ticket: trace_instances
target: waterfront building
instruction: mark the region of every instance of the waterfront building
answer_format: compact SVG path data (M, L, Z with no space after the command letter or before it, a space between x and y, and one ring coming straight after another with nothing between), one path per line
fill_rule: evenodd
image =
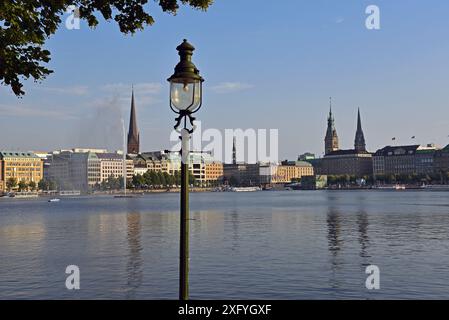
M139 154L140 148L140 135L138 130L137 121L136 109L134 99L134 92L132 89L131 106L130 117L127 144L127 153L130 154Z
M223 172L224 180L228 183L233 185L244 186L257 186L261 184L261 176L260 172L261 168L267 166L262 164L257 163L253 164L243 163L238 163L236 164L223 164Z
M54 151L48 160L48 166L45 167L45 178L46 180L55 182L59 190L79 190L85 192L87 191L101 181L101 165L96 154L107 153L107 150L101 149L95 149L75 148L73 149Z
M330 110L328 121L328 127L326 132L325 145L325 154L323 158L318 161L313 161L317 174L324 175L349 175L359 177L368 176L372 175L373 170L372 159L372 154L366 150L366 144L361 122L360 110L358 110L357 119L357 128L354 143L354 149L343 150L339 150L338 139L336 132L334 118L332 114L332 110Z
M409 145L407 146L387 146L381 149L377 150L373 156L373 173L375 178L381 176L394 175L405 174L416 174L415 155L420 145Z
M135 169L141 172L153 171L158 172L162 172L162 154L160 154L145 152L147 153L142 153L133 158L134 165Z
M416 151L415 156L416 174L421 175L431 175L435 173L434 162L435 155L438 148L433 144L429 144L426 146L420 146Z
M148 171L163 172L173 175L181 172L181 156L179 152L173 152L166 150L165 151L145 152L140 154L133 159L134 165L138 172ZM189 173L194 176L197 183L203 185L207 182L220 180L223 176L223 165L212 158L210 152L199 152L193 151L190 153L189 166Z
M123 161L123 152L117 152L113 153L100 149L73 149L69 150L63 150L54 152L49 160L49 165L45 176L49 180L55 182L59 190L78 190L86 192L96 187L106 180L110 177L119 178L123 177L124 170ZM134 165L132 159L126 158L126 171L127 179L131 179L134 173Z
M4 191L7 190L7 181L11 178L15 179L18 184L21 180L27 183L33 182L37 185L43 178L43 161L37 155L32 152L1 151L0 152L0 191Z
M224 164L218 161L211 161L205 163L205 180L208 182L213 182L211 183L218 182L222 182L224 173L223 165Z
M414 145L398 146L388 146L378 150L373 156L373 169L374 177L396 175L431 175L437 172L442 164L441 160L442 160L444 152L439 151L436 146L432 144L428 144L427 146Z
M434 157L434 172L437 174L446 174L446 179L448 179L449 177L449 145L448 145L442 149L436 151Z
M123 157L123 153L119 152L113 153L96 153L91 156L98 158L98 162L100 163L100 169L101 177L99 181L95 181L98 183L105 181L110 177L118 178L122 178L124 174ZM126 166L126 175L127 179L132 179L134 172L134 167L133 162L130 158L125 160Z
M232 164L225 163L223 166L223 177L225 182L232 185L241 186L257 186L261 184L261 175L260 173L261 167L266 167L266 165L262 165L258 163L251 164L245 163L237 163L236 144L236 140L234 136L233 143Z
M44 179L48 181L52 181L54 182L63 189L72 189L69 185L71 182L71 175L69 163L73 152L69 151L62 150L60 151L56 151L49 156L44 166Z
M295 180L299 180L305 176L314 176L314 171L313 166L309 162L301 161L285 161L280 165L272 164L260 165L260 182L263 184L284 184L289 183Z

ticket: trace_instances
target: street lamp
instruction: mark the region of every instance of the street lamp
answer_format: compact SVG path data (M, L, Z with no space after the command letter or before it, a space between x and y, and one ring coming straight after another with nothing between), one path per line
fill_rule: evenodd
M177 115L175 129L180 133L182 142L181 157L181 183L180 226L180 259L179 282L179 300L187 300L189 292L188 285L189 257L189 165L190 143L190 136L195 129L193 113L197 112L201 108L202 102L202 84L204 80L200 75L198 70L191 60L195 48L184 39L183 43L176 48L180 57L180 62L176 65L174 74L168 80L170 83L170 107ZM189 130L187 119L189 121L191 128Z

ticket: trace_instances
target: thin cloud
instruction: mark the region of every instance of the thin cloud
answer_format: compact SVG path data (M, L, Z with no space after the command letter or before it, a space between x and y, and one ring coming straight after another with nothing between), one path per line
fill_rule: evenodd
M67 95L73 95L78 96L87 95L89 92L89 88L86 86L79 85L81 86L77 86L57 87L38 87L38 89L52 93L56 94Z
M221 93L219 94L227 93L243 91L249 89L253 88L254 86L250 84L238 82L224 82L219 84L212 87L211 89L216 93Z
M0 104L0 116L9 117L37 117L54 118L67 120L77 118L74 115L59 111L60 110L42 109L41 107L37 107L21 105L10 105Z
M346 20L342 17L338 17L335 21L336 24L340 24L344 22Z
M142 95L153 95L161 93L162 85L159 83L149 83L138 83L133 85L135 94ZM113 84L107 84L101 87L103 91L122 94L123 93L131 93L132 84L116 83Z

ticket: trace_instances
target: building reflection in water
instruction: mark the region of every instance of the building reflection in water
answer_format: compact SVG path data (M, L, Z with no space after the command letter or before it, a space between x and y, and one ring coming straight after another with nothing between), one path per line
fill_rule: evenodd
M238 249L239 243L239 217L237 209L232 209L230 214L230 218L232 233L232 239L231 250L234 251Z
M339 264L339 259L338 255L342 248L343 241L341 238L341 220L340 213L334 206L330 206L328 211L327 218L327 226L328 234L327 232L328 245L328 249L331 255L331 261L332 271L334 272L338 270Z
M341 284L339 280L337 275L343 263L341 260L340 254L342 250L343 243L342 234L342 218L340 210L337 208L339 207L337 194L329 193L327 201L329 205L328 209L326 222L327 224L327 232L328 248L330 255L331 276L330 281L330 286L335 289L341 287Z
M351 215L343 215L338 205L338 199L330 196L328 199L329 205L327 216L327 232L328 248L330 255L331 271L332 273L330 281L332 288L339 288L341 284L338 278L338 273L344 264L342 251L344 243L344 238L351 238L351 234L343 234L347 232L357 232L358 234L357 240L360 250L358 255L362 258L360 263L363 271L368 264L370 264L368 260L370 256L368 252L370 244L368 233L369 223L368 215L364 208L360 207L356 213L356 228L343 228L344 225L348 223L345 219L350 219ZM349 261L349 263L358 263L354 261Z
M143 278L143 260L141 254L142 249L141 240L141 214L137 212L132 212L127 214L127 239L129 252L128 256L127 269L127 280L128 298L133 298L135 295L135 291L141 286Z
M361 258L366 259L370 258L370 255L368 253L369 242L368 231L368 224L369 226L368 216L365 210L364 209L360 209L357 214L357 222L358 226L359 238L358 236L360 247L360 254L359 254ZM363 262L362 262L364 266L368 265L367 261Z

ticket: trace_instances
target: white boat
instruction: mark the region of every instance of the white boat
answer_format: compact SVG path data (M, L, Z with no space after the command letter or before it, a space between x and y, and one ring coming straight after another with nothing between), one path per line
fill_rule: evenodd
M435 191L449 191L449 185L424 185L420 187L424 190Z
M123 198L121 199L126 198L135 198L135 196L133 195L128 194L125 194L121 195L114 195L114 198L119 198L117 199Z
M53 202L58 202L61 200L57 198L53 198L55 199L50 199L47 201L52 203Z
M235 192L250 192L261 191L261 188L259 187L234 187L230 189L232 190L230 191Z
M401 185L398 184L394 185L387 185L383 186L379 185L380 186L374 186L373 189L384 190L404 190L406 189L405 185Z
M59 192L59 195L62 196L79 196L81 195L81 191L79 190L63 190Z
M10 197L19 198L36 198L38 197L38 193L36 192L16 192L18 193L10 194Z

